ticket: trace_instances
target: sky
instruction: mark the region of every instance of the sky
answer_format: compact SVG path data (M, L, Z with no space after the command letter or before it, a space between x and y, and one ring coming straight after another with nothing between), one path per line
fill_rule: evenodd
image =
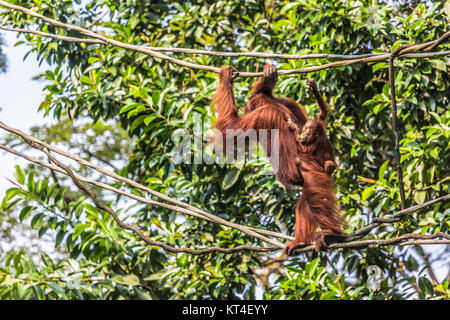
M42 90L46 83L31 80L48 66L44 61L40 67L35 54L30 54L24 62L23 57L27 52L27 48L24 44L14 48L14 44L17 40L16 34L11 32L2 32L0 31L7 45L2 47L2 51L6 54L8 61L8 68L7 73L0 74L0 121L12 127L28 133L31 126L50 122L52 118L44 118L42 113L37 112L39 105L44 99L45 95ZM6 190L13 186L5 177L14 180L13 172L15 164L25 164L25 161L13 155L0 151L0 199L2 199ZM5 131L0 130L0 137L4 137Z

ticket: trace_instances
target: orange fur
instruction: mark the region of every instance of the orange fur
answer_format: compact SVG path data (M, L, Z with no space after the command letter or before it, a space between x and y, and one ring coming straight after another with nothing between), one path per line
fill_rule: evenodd
M305 110L293 100L286 98L278 98L271 95L276 82L276 68L267 64L264 68L264 76L255 84L251 98L246 107L246 114L239 117L234 98L232 81L238 72L231 66L223 66L220 71L220 83L217 89L214 104L218 116L214 126L222 133L224 146L231 139L240 138L233 135L227 135L227 129L241 129L244 133L251 129L258 131L262 129L279 129L279 139L273 139L269 134L267 143L266 152L270 156L271 144L277 144L275 150L279 149L279 167L276 176L279 181L288 188L297 185L303 185L303 192L296 205L294 240L288 243L285 251L288 255L293 254L294 249L314 242L317 251L327 246L327 238L341 235L345 222L340 212L337 200L333 188L333 179L331 174L336 167L334 150L326 135L326 118L329 112L328 106L318 91L316 82L310 78L307 82L318 103L320 110L317 120L308 119ZM308 126L308 143L299 143L300 131L305 131ZM317 228L322 230L317 234Z
M334 181L331 175L327 171L327 166L335 166L335 152L324 131L322 125L319 121L311 120L307 121L314 123L315 131L318 133L316 137L306 145L300 144L300 160L301 158L300 170L304 179L304 184L301 196L296 207L296 222L294 236L295 239L287 244L286 252L288 255L293 254L293 250L308 244L314 242L317 251L327 246L326 237L342 235L342 230L345 225L345 221L340 211L336 196L333 190ZM317 228L322 230L317 234Z
M224 147L228 139L226 132L227 129L242 129L244 132L249 129L253 129L257 131L264 129L268 130L266 153L269 157L272 149L272 143L278 144L273 149L279 148L279 169L275 174L278 180L289 189L294 185L302 185L303 179L295 161L295 156L297 148L297 142L295 137L286 125L286 116L296 119L300 127L306 120L305 112L301 107L292 100L275 98L264 93L266 91L261 91L260 85L255 85L255 91L246 108L247 112L244 116L238 116L234 98L232 82L225 77L222 77L214 100L215 109L218 114L214 127L222 132ZM270 129L279 129L279 139L272 139L270 133ZM264 82L263 78L259 83Z

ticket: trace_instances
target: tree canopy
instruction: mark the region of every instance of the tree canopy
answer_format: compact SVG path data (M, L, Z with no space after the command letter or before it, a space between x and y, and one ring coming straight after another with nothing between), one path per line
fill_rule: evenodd
M33 236L55 243L55 250L50 253L20 245L0 255L0 299L410 299L450 298L449 277L436 277L436 265L448 274L449 246L372 246L338 249L327 252L308 252L287 260L279 252L265 253L242 250L234 253L172 254L156 246L146 244L134 234L118 226L107 212L100 210L67 177L30 163L26 168L16 167L16 186L8 190L0 206L0 233L3 239L13 239L18 230L13 225L35 230ZM177 145L173 134L182 129L194 136L206 132L215 120L212 98L218 83L218 76L214 72L191 69L138 52L91 43L61 41L26 33L18 42L37 54L39 62L45 61L52 67L35 78L45 81L46 98L35 108L58 121L56 125L43 125L32 129L32 135L159 192L187 203L234 223L289 234L293 232L295 202L301 190L288 191L271 175L264 175L271 167L266 158L240 164L175 163L172 155ZM389 52L402 43L416 44L438 39L449 30L450 2L305 0L289 1L194 1L42 0L13 2L56 20L80 26L128 44L158 47L178 47L230 52L267 52L289 54L335 54L352 55ZM298 101L313 116L318 108L303 80L315 78L332 108L328 123L328 135L337 153L339 167L334 175L338 200L350 227L345 231L349 234L379 218L401 209L396 168L388 76L388 61L346 65L303 74L281 76L274 92ZM407 208L445 195L449 193L450 134L450 91L449 58L444 57L396 59L395 87L400 128L400 148ZM241 245L264 246L263 242L234 229L177 213L172 210L134 201L94 186L97 196L113 208L123 221L139 227L148 238L176 247L201 248L216 246L231 248ZM365 237L370 240L389 239L407 234L449 234L449 203L439 203L406 216L399 222L380 225ZM296 69L328 63L331 59L272 59L172 53L168 55L200 65L219 67L228 63L245 72L259 72L265 63L275 63L279 70ZM37 30L65 36L80 37L76 32L46 24L34 17L0 7L0 21L4 26ZM77 173L142 196L142 191L72 163ZM239 78L234 82L237 105L244 107L255 78ZM16 136L2 133L0 143L28 152L30 148ZM374 290L371 280L372 265L382 269L380 281ZM435 51L447 51L450 45L444 42ZM200 151L193 147L192 158Z

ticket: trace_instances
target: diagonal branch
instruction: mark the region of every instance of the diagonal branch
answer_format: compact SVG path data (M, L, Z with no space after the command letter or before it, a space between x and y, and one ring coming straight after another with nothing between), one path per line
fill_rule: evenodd
M211 66L200 65L188 62L163 54L157 51L162 51L203 54L217 56L242 56L265 57L293 59L334 58L343 60L310 67L278 71L279 75L297 74L313 72L334 67L345 66L358 63L367 63L384 61L389 59L390 53L385 54L345 55L331 55L327 54L313 55L287 55L260 53L241 53L219 52L181 48L160 48L127 44L101 35L89 30L70 24L60 22L56 20L37 13L29 9L0 0L0 5L9 9L22 12L55 26L76 31L90 38L87 42L116 46L121 48L143 53L153 57L171 62L188 68L219 73L219 68ZM445 35L436 40L417 45L413 45L399 53L399 56L408 53L435 47L444 41L448 38L448 32ZM46 36L65 41L70 41L81 42L80 38L66 37L35 31L9 28L9 31L26 32ZM239 72L239 76L244 77L258 77L263 75L263 72ZM421 57L429 57L449 55L450 51L438 52L423 56L413 56L414 58ZM7 26L2 29L8 30Z
M25 140L30 146L41 151L46 154L49 159L58 167L65 171L75 185L81 190L89 196L99 210L103 210L109 213L117 224L122 228L126 230L129 230L138 235L141 240L148 244L160 247L172 253L188 253L198 255L213 252L233 253L237 251L246 250L265 252L263 251L273 250L273 248L263 248L244 245L231 248L225 248L214 246L209 248L201 249L177 248L170 246L164 242L153 240L143 234L143 233L138 227L127 224L121 220L113 209L107 206L101 201L99 200L94 192L83 184L77 178L71 169L71 168L62 163L55 158L41 145Z
M118 189L107 184L95 181L76 174L73 175L80 181L85 182L103 189L117 193L140 202L158 206L181 213L223 225L215 219L211 219L195 212L182 208L153 200L143 197ZM68 175L67 172L57 167L40 160L28 156L13 149L0 144L0 149L2 149L9 153L16 155L25 159L28 161L38 164L47 168L53 172L57 172L63 174ZM244 228L263 234L288 240L292 238L288 236L271 231L258 229L244 226ZM227 226L236 229L241 225L230 222Z
M250 57L259 58L282 59L304 60L311 59L328 59L349 60L353 60L372 57L382 57L387 61L389 54L383 53L372 53L352 55L321 53L323 54L306 54L302 55L294 54L283 54L259 52L238 52L216 51L212 51L196 49L171 47L163 47L143 46L143 47L154 51L202 55L226 57ZM109 44L99 39L82 38L58 35L50 33L20 28L9 27L0 25L0 29L13 32L31 34L63 41L81 43L107 45ZM432 58L450 55L450 51L434 52L429 52L428 49L426 53L414 54L405 53L398 56L402 58Z
M351 248L359 248L391 245L446 244L450 243L450 236L443 233L439 233L430 235L406 234L396 238L384 240L357 240L367 234L374 228L384 223L398 222L403 216L427 207L439 202L445 202L450 200L450 194L419 205L408 208L392 215L387 215L382 218L375 218L371 224L356 231L351 234L347 235L342 243L331 244L328 249ZM123 195L141 202L160 206L172 210L216 223L221 223L186 209L159 202L132 194L113 187L78 175L72 172L71 176L67 170L69 167L54 166L44 161L41 161L25 155L11 148L1 145L0 148L12 154L22 157L27 160L46 167L53 171L67 175L73 180L74 178L80 183L85 182L116 193ZM194 254L202 254L212 252L219 252L230 253L244 250L248 250L258 252L269 252L281 249L276 246L262 248L249 246L238 246L234 248L221 248L216 246L204 249L175 248L168 246L162 246L160 242L153 242L143 239L147 243L162 247L170 252L176 253L183 252ZM268 235L290 240L292 237L265 230L245 227L231 223L227 226L237 229L237 226L250 229L256 232L263 232ZM50 160L54 163L57 161L41 144L25 139L24 140L32 146L46 153ZM314 246L309 246L295 251L298 253L310 252L315 250ZM133 231L140 230L135 227L127 225L125 229ZM110 212L111 208L107 210L102 205L98 208ZM434 240L437 238L444 238L444 240ZM122 227L124 226L118 223Z
M260 239L264 241L280 248L285 246L279 242L260 235L263 234L267 234L273 236L277 236L281 235L281 239L284 236L280 234L275 235L275 232L267 231L251 228L247 228L240 225L234 224L224 219L197 208L193 206L170 197L140 184L130 179L126 178L97 166L86 160L79 157L63 151L29 135L19 130L10 127L0 121L0 128L17 135L21 137L26 141L32 142L42 146L49 150L71 159L83 165L85 165L99 172L112 178L126 183L131 186L139 189L147 193L149 193L161 199L172 203L189 211L192 211L212 220L215 222L237 229L252 236ZM156 202L153 204L163 206L160 202ZM175 210L181 212L183 211L177 210Z

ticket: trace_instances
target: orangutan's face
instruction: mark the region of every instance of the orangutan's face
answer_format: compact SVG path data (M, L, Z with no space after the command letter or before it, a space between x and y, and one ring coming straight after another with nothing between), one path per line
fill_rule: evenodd
M303 127L302 130L300 137L300 143L303 145L308 145L314 142L318 136L319 134L318 129L317 131L318 124L316 121L312 120L308 120Z

